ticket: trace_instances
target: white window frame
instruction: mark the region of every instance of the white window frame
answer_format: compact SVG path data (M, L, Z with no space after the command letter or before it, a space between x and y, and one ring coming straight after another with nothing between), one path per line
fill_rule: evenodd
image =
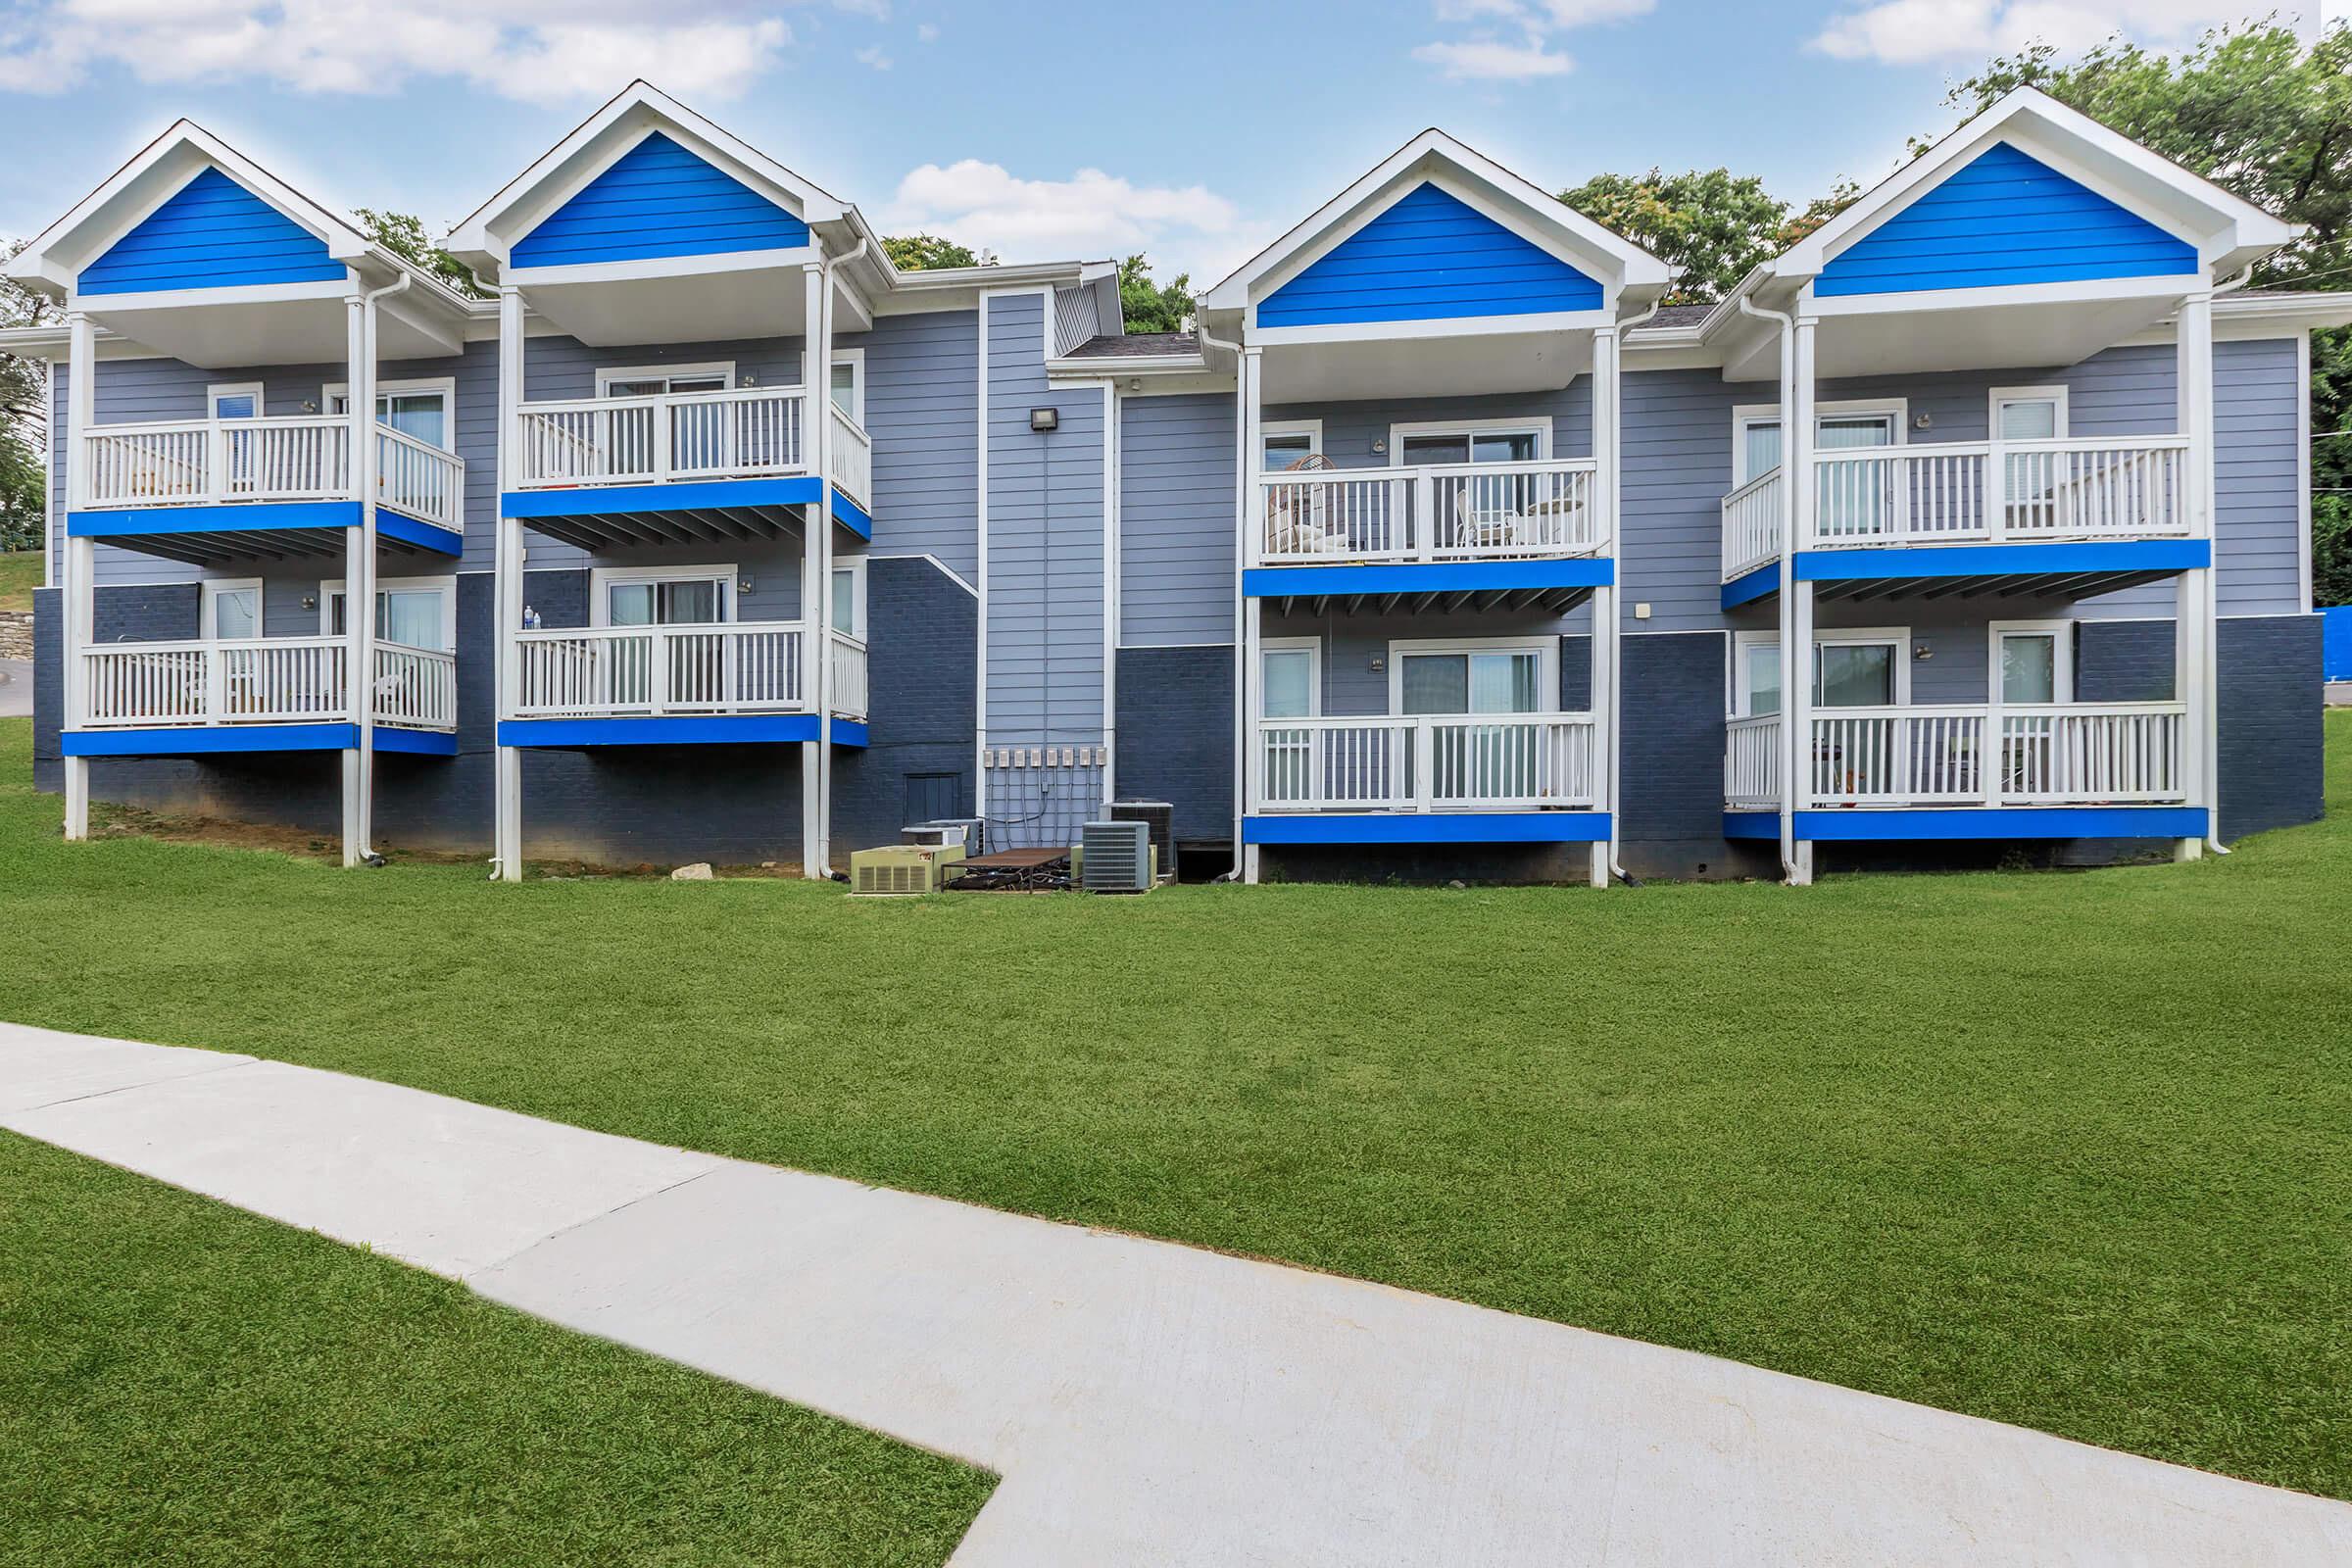
M1264 468L1265 458L1264 445L1266 437L1275 436L1308 435L1310 456L1323 454L1323 419L1316 418L1260 421L1258 458L1262 473L1279 473L1283 470Z
M265 579L258 577L206 579L202 582L200 621L200 638L209 642L218 638L216 601L220 594L252 588L256 595L255 638L238 640L257 640L267 635L267 593Z
M1891 644L1894 651L1892 665L1894 693L1892 707L1903 708L1911 707L1911 636L1909 627L1835 628L1818 628L1814 630L1813 647L1808 656L1807 683L1808 707L1816 710L1834 710L1810 698L1812 683L1819 673L1820 652L1825 646ZM1783 671L1783 710L1788 710L1788 672Z
M1391 466L1404 466L1403 446L1407 437L1446 436L1460 435L1473 447L1478 436L1531 434L1535 436L1535 462L1548 461L1551 455L1553 424L1550 415L1538 415L1523 416L1512 416L1464 419L1395 422L1389 428L1389 462Z
M1817 402L1814 411L1818 427L1821 418L1873 415L1887 415L1891 419L1893 447L1907 446L1909 425L1908 399L1904 398L1837 400ZM1782 423L1780 404L1736 404L1732 411L1732 451L1735 490L1760 476L1746 471L1746 426L1757 422Z
M2068 439L2070 431L2069 388L2063 385L1994 387L1989 390L1987 408L1987 440L1993 442L2000 441L2000 411L2003 404L2010 402L2050 402L2055 405L2054 439Z
M1322 639L1316 636L1264 637L1259 641L1260 663L1256 680L1252 683L1254 717L1264 721L1268 716L1263 712L1265 654L1275 652L1304 652L1309 657L1308 710L1303 719L1321 718L1323 711L1323 671Z
M254 399L254 417L261 417L266 414L264 382L249 382L208 384L206 391L206 418L209 423L219 421L218 407L221 398L249 395Z
M1987 624L1986 703L1997 706L2005 701L2001 693L2001 640L2005 634L2051 635L2053 640L2053 705L2073 704L2075 676L2074 620L2040 619L1994 621Z
M595 372L596 398L603 399L613 395L608 389L612 382L659 379L664 380L664 393L660 395L667 395L667 382L677 377L718 375L723 377L723 390L736 389L736 365L733 361L628 367L599 367Z
M1778 716L1758 714L1752 710L1752 698L1748 676L1754 651L1761 648L1780 649L1780 636L1777 630L1762 631L1746 630L1734 632L1731 701L1729 705L1731 717ZM1788 674L1784 667L1781 685L1782 695L1780 711L1785 713L1788 706Z
M596 567L591 570L591 628L610 629L610 587L643 582L692 581L716 581L719 585L716 604L720 613L716 624L731 624L736 621L738 569L735 564L692 564L651 566Z
M829 580L822 619L827 631L842 630L844 634L861 643L867 640L867 559L862 556L841 556L834 559L830 569L837 574L847 572L852 576L852 627L839 629L832 625L832 592Z
M451 574L379 578L375 585L378 592L434 590L441 595L441 652L453 654L457 651L455 640L456 576ZM319 585L318 608L320 636L333 635L332 603L346 594L346 581L342 579L323 579Z
M834 348L828 369L828 381L824 391L827 409L831 408L830 391L830 369L845 365L854 368L852 407L848 412L849 416L860 429L864 428L867 386L865 349L859 348Z
M1405 657L1532 652L1540 654L1539 696L1544 706L1533 711L1539 714L1560 714L1559 640L1558 636L1531 636L1456 639L1392 639L1388 645L1389 686L1388 716L1402 716L1402 663Z
M455 452L457 405L456 377L449 376L400 379L379 381L375 389L378 397L397 394L437 393L442 397L445 433L449 440L440 450ZM348 382L330 382L322 385L320 407L322 413L335 414L335 401L348 397Z

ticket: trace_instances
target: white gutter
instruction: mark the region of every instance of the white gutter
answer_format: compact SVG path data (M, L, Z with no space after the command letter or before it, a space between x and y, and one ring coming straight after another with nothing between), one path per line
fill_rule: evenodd
M1793 629L1793 557L1796 532L1794 512L1796 488L1787 456L1791 449L1789 417L1793 403L1794 319L1790 315L1756 306L1744 291L1737 297L1739 313L1778 324L1781 348L1779 386L1783 454L1782 546L1779 564L1779 619L1783 663L1782 673L1784 738L1780 749L1783 780L1780 813L1780 850L1786 879L1793 884L1796 878L1793 815L1797 776L1796 760L1803 752L1794 734L1794 715L1786 698L1791 686L1790 662L1804 664L1803 678L1810 681L1810 650L1799 661L1788 651Z
M1655 317L1663 303L1663 291L1644 311L1618 325L1618 348L1611 367L1617 381L1609 399L1614 428L1609 437L1610 471L1607 480L1608 515L1605 520L1615 563L1616 591L1611 598L1616 624L1611 629L1613 645L1609 662L1609 688L1604 697L1611 767L1616 776L1611 783L1608 874L1631 886L1634 879L1622 867L1620 856L1622 837L1622 631L1624 584L1622 578L1622 452L1624 355L1629 334Z
M1246 695L1247 660L1245 570L1248 552L1243 529L1249 515L1248 489L1252 477L1248 465L1244 376L1239 361L1243 351L1241 343L1218 338L1200 321L1195 330L1205 363L1205 351L1211 347L1236 354L1236 505L1234 587L1235 628L1233 868L1229 880L1242 882L1250 735Z
M2209 546L2215 550L2215 562L2206 606L2206 667L2197 674L2204 687L2204 709L2209 714L2218 710L2219 531L2212 517L2208 517ZM2205 844L2218 857L2232 853L2219 837L2219 748L2205 788L2212 801ZM2248 264L2242 270L2213 288L2215 298L2237 291L2251 280L2255 264ZM2218 454L2208 450L2201 465L2206 476L2202 482L2211 490L2212 472ZM2308 403L2310 390L2307 382L2298 389Z
M832 657L830 613L833 560L832 478L833 433L830 429L830 356L833 350L834 292L836 272L864 257L870 242L861 236L854 247L838 257L824 257L819 264L826 365L808 365L804 378L829 425L818 448L825 469L821 477L818 518L809 533L819 558L814 578L820 597L817 606L807 607L803 621L816 626L814 677L818 725L817 778L809 783L822 792L817 808L823 831L820 871L828 881L836 876L831 857L832 724L830 679ZM815 341L815 323L805 323L804 344ZM804 361L813 359L805 349Z

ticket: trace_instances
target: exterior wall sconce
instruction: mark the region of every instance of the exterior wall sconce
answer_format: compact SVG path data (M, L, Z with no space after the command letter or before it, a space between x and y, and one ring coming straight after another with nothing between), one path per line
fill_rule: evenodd
M1030 428L1034 433L1048 433L1055 431L1058 426L1058 408L1032 408L1029 415Z
M301 608L306 612L315 611L318 607L317 595L305 594L300 601Z
M1923 431L1931 429L1933 425L1932 416L1926 412L1921 412L1914 416L1911 422L1913 429Z
M1376 454L1386 453L1388 449L1388 443L1386 437L1376 437L1371 444L1371 451Z
M1931 644L1924 642L1918 642L1913 645L1912 656L1914 662L1926 662L1934 659L1934 650Z

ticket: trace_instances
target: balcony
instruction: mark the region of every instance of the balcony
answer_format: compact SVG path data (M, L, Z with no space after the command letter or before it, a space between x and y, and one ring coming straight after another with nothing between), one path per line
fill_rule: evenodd
M231 541L238 533L272 533L273 553L339 554L346 544L339 530L359 523L349 417L341 416L299 416L234 419L106 424L87 430L82 438L73 532L140 548L157 536L212 534ZM378 528L389 546L456 553L464 531L465 465L458 457L396 429L375 427ZM186 559L185 549L157 548L153 552Z
M1811 718L1811 745L1796 800L1800 838L2181 836L2180 812L2147 809L2185 807L2191 800L2186 705L2168 703L1843 708L1820 710ZM1770 836L1784 789L1781 716L1733 718L1728 725L1725 772L1727 831L1736 837ZM1921 832L1897 819L1922 811L1934 817ZM1953 808L1983 816L1981 830Z
M530 745L813 740L817 709L810 692L808 628L800 622L736 623L527 630L515 635L517 693L501 732L502 744ZM862 744L868 697L867 650L863 641L831 631L827 708L845 744Z
M665 496L651 487L701 486L715 482L811 479L808 391L797 386L526 403L516 411L513 485L519 492L636 488L628 505L728 498L723 492ZM858 529L871 507L872 442L866 431L828 400L825 406L831 440L830 476L837 496L858 514L843 519ZM743 506L797 505L816 500L811 485L737 492ZM576 498L577 511L593 514L600 505L593 496ZM545 506L531 506L535 527Z
M2205 545L2192 539L2186 489L2188 438L2160 436L1872 447L1815 454L1813 505L1797 519L1798 576L1834 595L1856 583L1965 577L1998 579L1998 591L2102 592L2210 561ZM1775 591L1786 476L1776 467L1730 492L1720 505L1725 608ZM1945 547L1975 547L1976 553L1932 557L1915 552Z
M348 639L339 635L117 643L82 650L79 708L67 718L69 755L338 749L357 744ZM388 750L452 752L456 717L456 661L451 653L379 643L373 648L374 679L370 695L379 745Z
M1588 714L1498 715L1260 719L1253 756L1251 811L1514 811L1592 808L1597 802L1594 720Z

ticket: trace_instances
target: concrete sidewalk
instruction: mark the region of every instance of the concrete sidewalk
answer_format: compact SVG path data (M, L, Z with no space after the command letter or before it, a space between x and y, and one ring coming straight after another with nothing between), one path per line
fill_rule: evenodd
M456 1277L495 1299L976 1462L1004 1478L953 1560L962 1568L1050 1565L2021 1563L2309 1564L2352 1560L2352 1508L1741 1365L1343 1279L623 1140L314 1069L0 1025L0 1125Z

